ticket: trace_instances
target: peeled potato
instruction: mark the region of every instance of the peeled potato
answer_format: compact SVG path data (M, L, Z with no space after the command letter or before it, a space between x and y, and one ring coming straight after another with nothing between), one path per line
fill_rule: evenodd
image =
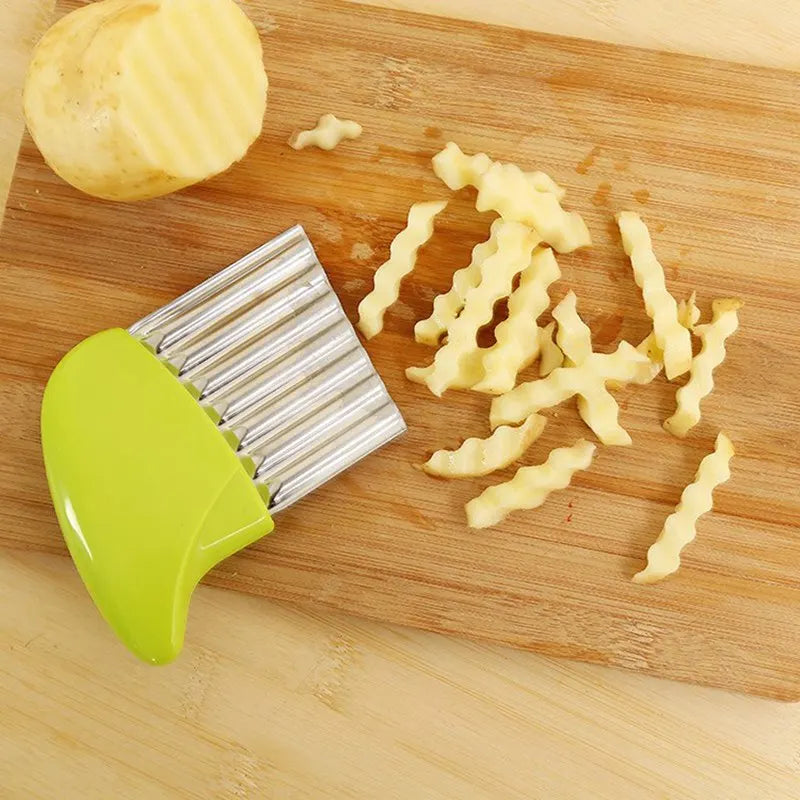
M24 90L24 110L28 128L48 164L62 178L85 193L110 200L133 201L160 196L216 175L242 158L261 130L268 86L258 32L233 0L103 0L71 12L49 29L35 49Z

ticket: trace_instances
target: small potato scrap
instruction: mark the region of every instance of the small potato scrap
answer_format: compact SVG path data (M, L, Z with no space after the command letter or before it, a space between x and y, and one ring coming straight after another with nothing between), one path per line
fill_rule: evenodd
M638 352L647 356L651 364L650 372L643 371L631 382L642 385L650 383L658 376L663 368L663 353L658 347L655 335L652 331L636 348Z
M341 120L333 114L325 114L320 117L316 127L310 130L299 131L294 133L289 140L289 145L296 150L301 150L311 146L315 146L323 150L329 151L333 149L345 139L352 140L359 138L363 132L362 126L357 122L350 120Z
M544 241L563 253L591 244L591 236L582 218L577 213L564 211L555 195L549 192L541 192L534 189L523 171L515 165L496 162L478 180L477 211L496 211L504 220L520 222L534 228Z
M666 377L671 380L687 372L691 367L692 351L689 331L680 322L677 303L666 288L664 272L654 253L649 231L639 215L634 212L622 212L616 216L626 254L630 257L636 282L641 289L647 314L651 318L657 343L664 355Z
M712 305L713 318L711 323L694 327L694 332L702 341L701 351L692 361L689 381L676 392L677 409L674 414L665 421L664 429L676 436L683 438L701 419L700 404L703 398L710 394L714 387L713 370L722 363L726 355L725 342L738 328L738 312L744 303L738 299L720 299L714 301Z
M713 508L713 490L731 477L729 462L735 453L732 441L723 433L718 433L713 453L704 457L691 484L685 488L675 512L668 517L656 542L650 546L647 556L647 566L633 577L633 582L641 584L656 583L680 568L680 556L682 549L696 538L696 525L699 518Z
M513 510L532 509L541 506L552 492L568 486L575 472L586 469L590 466L596 447L585 440L580 440L570 447L558 448L550 452L545 464L520 468L510 481L487 488L483 493L466 504L466 513L469 526L473 528L485 528L499 523Z
M455 451L440 450L435 452L421 468L428 474L440 477L455 478L483 476L504 468L520 458L530 446L541 434L546 424L546 419L540 415L533 414L519 427L501 426L487 439L469 438Z
M471 261L469 265L456 271L453 276L451 290L434 298L432 315L416 323L414 330L416 342L436 346L450 324L462 310L467 292L479 284L481 276L481 266L486 259L497 252L497 235L503 224L502 219L497 219L492 223L489 239L473 247Z
M519 287L511 294L508 304L508 318L498 325L495 331L496 342L483 356L484 378L472 387L476 391L499 395L509 391L514 387L518 372L533 362L539 354L538 318L549 307L548 287L560 278L561 272L555 257L549 248L537 248L533 255L529 266L522 272Z
M592 348L591 331L577 312L577 297L571 289L566 296L557 304L552 313L553 318L558 324L556 339L558 345L566 359L565 364L570 367L583 363L593 352Z
M409 211L406 228L397 235L390 245L390 259L379 267L374 274L374 289L364 297L358 307L359 318L357 326L366 339L370 339L382 330L385 311L398 299L400 285L403 278L413 271L419 248L431 238L434 228L434 219L447 205L446 200L415 203Z
M576 395L584 399L579 407L583 419L604 444L627 444L627 434L619 426L617 419L619 410L616 403L605 388L605 383L611 381L626 383L637 381L651 374L652 368L649 358L624 340L613 354L592 353L581 365L557 368L545 378L521 384L511 391L493 400L490 413L490 421L492 428L505 424L516 424L531 414L556 405Z
M453 191L457 191L469 186L477 187L482 176L494 163L490 157L484 153L479 153L468 157L455 142L448 142L444 149L434 156L432 160L434 173ZM531 187L536 191L553 193L560 202L566 194L565 190L561 187L545 172L524 172L524 174Z
M463 312L452 322L447 331L447 341L437 352L431 370L424 378L431 392L440 397L447 389L455 386L462 369L462 362L478 349L476 337L480 328L491 321L495 303L511 294L514 277L529 264L534 247L539 243L539 237L527 226L514 222L504 222L497 235L497 252L485 260L481 266L481 279L479 284L467 292Z
M678 318L680 323L686 328L693 331L700 318L701 313L696 303L696 291L693 291L688 300L681 300L678 306Z
M540 354L539 374L542 378L546 377L557 368L561 367L564 361L564 354L554 340L554 333L556 326L556 322L551 322L545 327L539 329L538 334L539 338Z

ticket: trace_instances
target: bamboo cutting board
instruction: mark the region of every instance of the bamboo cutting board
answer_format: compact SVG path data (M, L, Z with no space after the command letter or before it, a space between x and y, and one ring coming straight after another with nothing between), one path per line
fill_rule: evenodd
M447 140L550 173L568 188L568 205L583 212L597 243L591 250L559 258L564 276L554 296L574 288L600 348L609 351L621 337L637 342L649 328L613 224L613 211L634 207L646 216L676 296L698 289L705 312L714 296L741 295L748 304L700 426L682 443L661 431L675 388L661 382L620 392L623 422L635 439L632 449L601 449L591 469L537 512L516 514L500 527L476 534L464 526L462 503L505 474L463 484L431 481L412 467L431 449L486 432L487 398L456 392L439 401L403 378L403 368L433 355L411 340L412 328L485 232L492 217L475 213L468 192L454 198L370 352L410 425L409 434L279 518L277 533L221 565L208 582L251 592L339 608L373 617L698 682L788 699L800 698L800 545L798 357L800 310L799 77L793 74L325 2L246 3L263 34L272 94L263 136L243 163L206 185L146 204L119 206L81 196L50 173L28 139L23 145L0 244L0 391L6 418L0 462L0 542L12 546L63 552L44 483L37 435L38 401L50 370L69 346L100 328L128 324L296 221L304 224L351 316L412 202L449 196L429 170L429 159ZM656 587L635 587L629 580L720 427L738 444L732 480L717 492L715 514L706 517L677 577ZM332 153L292 152L284 143L290 131L328 110L360 120L367 133ZM572 408L559 408L524 463L541 462L549 449L585 434Z

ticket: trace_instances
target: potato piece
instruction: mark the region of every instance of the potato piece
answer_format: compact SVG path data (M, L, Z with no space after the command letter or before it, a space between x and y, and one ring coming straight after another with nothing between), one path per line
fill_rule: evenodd
M657 582L680 569L681 551L696 538L696 526L699 518L713 509L713 491L731 477L730 462L735 453L732 441L721 431L717 437L714 451L703 458L692 483L685 488L675 511L667 518L657 539L648 550L646 567L631 578L635 583L646 584Z
M317 124L313 129L296 131L290 138L288 143L294 150L302 150L308 147L314 146L327 151L333 150L344 140L353 140L359 138L363 132L362 125L352 120L342 120L329 113L321 116Z
M682 439L701 419L700 405L703 398L709 395L714 388L713 371L724 361L726 354L725 341L739 328L738 312L744 303L737 298L715 300L712 305L713 319L712 323L695 326L694 332L702 341L702 351L692 359L689 381L677 390L676 397L677 407L675 413L664 422L664 429Z
M495 328L496 343L486 351L483 357L484 378L472 388L476 391L499 395L510 391L516 383L518 373L539 357L540 345L537 320L550 304L548 289L550 285L561 277L561 272L553 252L548 248L537 248L532 257L529 266L522 272L519 287L512 292L508 302L508 317Z
M681 324L692 332L700 319L701 313L697 305L696 298L697 294L694 290L688 299L681 300L678 304L678 317Z
M580 316L577 310L577 297L571 289L553 310L552 315L558 326L556 341L566 360L564 366L577 366L584 362L592 354L593 349L590 329Z
M539 339L540 360L539 373L540 377L544 378L554 370L562 366L564 359L563 353L552 337L556 327L556 322L552 322L538 331Z
M552 450L544 464L520 468L512 479L507 482L488 487L482 494L468 502L465 507L469 527L474 528L486 528L501 522L511 511L539 508L552 492L566 488L570 483L575 472L588 469L592 461L596 446L582 439L573 445Z
M419 249L433 236L435 218L447 207L447 201L428 201L415 203L410 209L407 216L407 225L393 240L390 246L390 259L378 267L373 278L374 288L359 302L357 327L366 339L371 339L383 329L384 316L387 309L397 301L402 280L414 270Z
M461 381L463 363L478 349L476 336L482 326L491 322L496 302L512 294L514 277L528 266L534 249L539 242L539 237L527 226L514 222L504 222L497 232L497 252L487 258L480 265L481 277L479 283L466 294L463 312L448 326L447 341L436 354L431 370L417 373L426 375L425 381L429 388L436 396L440 396L449 388L455 388Z
M629 444L626 433L620 430L617 419L619 408L605 389L605 384L610 381L621 383L638 382L652 373L651 360L624 340L613 354L592 353L580 366L561 367L554 370L547 377L521 384L506 394L495 398L492 402L490 412L490 422L492 429L502 425L517 424L533 413L555 406L576 395L583 397L583 403L580 409L582 418L604 444Z
M520 222L533 228L543 240L560 253L566 253L591 244L591 236L583 219L575 212L568 213L562 208L556 195L550 192L542 192L535 189L526 174L517 165L494 162L488 170L481 175L477 183L478 189L476 208L479 212L496 211L504 220Z
M605 445L628 446L632 444L632 439L625 429L619 423L619 408L615 400L602 381L578 394L577 403L580 416ZM579 367L592 357L593 351L591 332L577 311L577 298L574 291L570 291L553 310L553 318L558 324L557 343L565 358L565 367Z
M434 452L428 461L420 467L429 475L448 478L457 478L483 476L504 468L520 458L530 446L542 433L546 424L546 418L540 415L533 414L519 427L505 426L498 427L491 436L485 439L469 438L455 451L441 450Z
M666 376L671 380L689 371L692 359L692 349L689 329L682 324L678 304L666 288L663 268L656 258L648 228L637 213L625 211L618 214L617 219L625 251L631 260L635 281L641 290L647 314L653 322L653 329L657 345L662 352ZM685 307L683 312L684 322L694 320L694 309Z
M134 201L166 194L220 173L242 158L261 130L268 86L258 32L233 0L104 0L77 9L53 25L36 47L24 90L24 110L29 131L50 167L67 182L89 194L111 200Z
M482 152L468 157L455 142L448 142L444 149L435 155L432 160L434 173L453 191L458 191L467 186L478 188L482 177L494 163L490 157ZM549 192L555 195L559 201L564 200L565 190L556 183L550 176L542 172L524 172L525 177L533 190L541 192Z
M433 303L433 312L429 317L416 323L414 333L416 341L428 345L437 346L441 337L445 334L449 326L456 318L463 308L467 293L479 284L482 276L481 267L484 261L497 252L497 237L504 224L499 218L492 223L489 238L473 247L470 265L457 270L453 275L451 288L445 293L436 296Z

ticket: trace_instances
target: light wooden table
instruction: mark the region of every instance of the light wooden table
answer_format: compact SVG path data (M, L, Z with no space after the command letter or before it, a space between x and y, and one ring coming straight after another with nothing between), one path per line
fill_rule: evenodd
M117 645L94 610L68 559L5 551L0 562L0 799L28 799L289 798L441 799L616 800L767 800L800 797L800 706L782 705L323 613L307 612L264 600L206 588L195 592L186 650L176 665L155 670L135 662ZM355 0L776 66L800 69L800 19L793 0L494 0ZM46 22L50 0L0 0L0 200L4 198L20 131L19 90L30 45Z

